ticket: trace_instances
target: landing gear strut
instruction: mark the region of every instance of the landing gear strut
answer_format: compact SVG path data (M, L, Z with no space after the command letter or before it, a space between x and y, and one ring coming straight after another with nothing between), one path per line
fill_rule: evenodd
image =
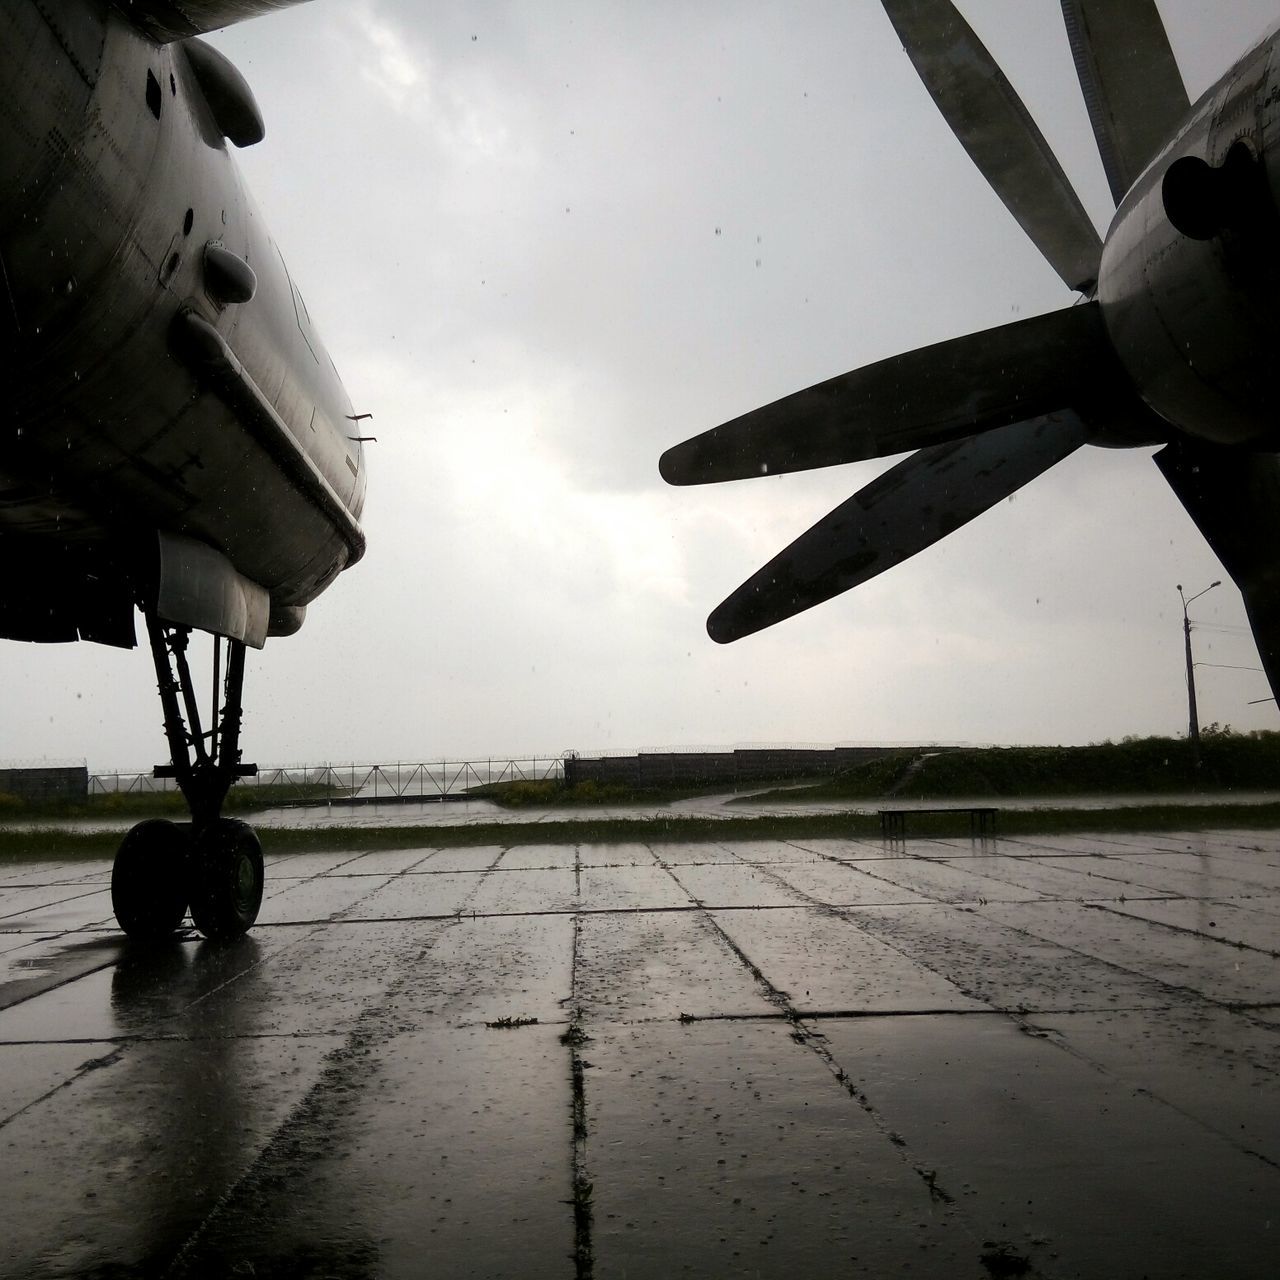
M264 879L262 849L252 826L220 815L230 785L241 777L257 774L256 766L242 764L239 744L245 652L243 642L214 637L212 728L203 732L187 655L190 628L165 624L148 611L146 621L164 712L171 763L155 767L155 777L174 777L193 817L190 825L158 820L143 821L128 832L118 851L112 873L112 900L117 921L131 939L151 942L170 937L190 908L195 926L211 940L238 937L253 925L261 903ZM219 683L224 645L227 659L219 703Z

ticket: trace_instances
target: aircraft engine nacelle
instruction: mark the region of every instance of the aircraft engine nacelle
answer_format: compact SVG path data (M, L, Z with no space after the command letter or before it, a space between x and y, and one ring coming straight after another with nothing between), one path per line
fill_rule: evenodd
M1267 42L1232 70L1194 107L1188 128L1149 167L1117 211L1103 252L1098 291L1108 332L1121 359L1147 403L1179 430L1214 442L1280 448L1280 424L1274 416L1280 390L1275 354L1280 348L1280 68L1274 42Z

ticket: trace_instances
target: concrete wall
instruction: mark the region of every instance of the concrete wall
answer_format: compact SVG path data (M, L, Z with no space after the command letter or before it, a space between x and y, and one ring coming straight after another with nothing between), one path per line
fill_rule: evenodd
M88 796L88 769L83 766L39 767L0 769L0 794L7 794L25 800L49 800L53 799L82 800Z
M570 785L581 782L618 783L639 787L654 787L721 782L731 785L796 777L830 776L853 765L890 754L914 751L904 747L838 747L834 748L754 748L720 752L656 752L592 758L570 757L565 760L565 778Z

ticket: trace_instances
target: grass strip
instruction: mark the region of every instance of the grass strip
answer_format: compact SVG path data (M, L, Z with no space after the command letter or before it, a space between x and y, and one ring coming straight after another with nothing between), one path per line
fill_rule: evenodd
M55 819L98 819L162 817L185 821L188 813L186 801L179 790L131 791L94 794L81 798L24 799L0 792L0 821L38 821ZM227 814L245 814L276 807L321 803L348 795L346 789L324 784L289 783L285 784L250 784L233 787L224 801L223 812Z
M833 814L715 818L658 816L427 826L269 828L260 832L267 853L383 850L477 846L608 844L612 843L881 838L876 814L837 813ZM1280 828L1280 803L1236 805L1229 804L1149 805L1096 809L1058 808L1001 810L998 821L998 836ZM0 830L0 865L41 860L112 858L123 833L40 828L26 831ZM953 813L918 814L909 818L908 838L970 836L968 811L959 808Z
M874 798L892 794L899 798L1098 796L1124 794L1228 793L1240 790L1270 790L1280 781L1280 732L1236 733L1213 726L1203 732L1198 757L1188 740L1152 737L1071 747L1006 747L943 749L930 753L893 753L852 767L838 776L806 787L752 797L753 801Z

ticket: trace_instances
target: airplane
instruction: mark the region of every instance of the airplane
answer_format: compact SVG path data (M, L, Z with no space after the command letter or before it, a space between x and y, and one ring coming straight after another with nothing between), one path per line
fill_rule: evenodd
M1060 0L1068 41L1116 211L1103 241L1035 122L990 54L950 0L881 0L907 55L954 134L1015 219L1077 299L1065 309L932 345L826 380L673 446L659 459L660 474L678 486L798 471L914 451L828 514L729 595L707 618L710 637L725 644L780 622L873 578L945 537L1086 444L1114 447L1163 446L1153 459L1242 594L1272 692L1280 693L1280 401L1275 353L1280 347L1280 33L1274 30L1192 106L1154 0Z
M0 637L42 643L82 640L133 648L136 608L142 612L159 686L170 761L155 773L175 779L191 813L189 825L149 819L125 834L113 863L112 898L116 919L129 938L147 943L173 937L187 915L208 939L237 938L256 920L263 893L263 850L251 825L221 815L230 785L257 770L242 760L240 734L246 649L298 631L308 605L366 551L360 521L367 486L360 423L278 247L245 187L228 148L256 145L266 129L245 78L201 35L299 0L8 0L0 9L0 336L6 391L0 440L0 551L6 571L0 598ZM212 711L204 724L188 655L192 631L213 636Z

